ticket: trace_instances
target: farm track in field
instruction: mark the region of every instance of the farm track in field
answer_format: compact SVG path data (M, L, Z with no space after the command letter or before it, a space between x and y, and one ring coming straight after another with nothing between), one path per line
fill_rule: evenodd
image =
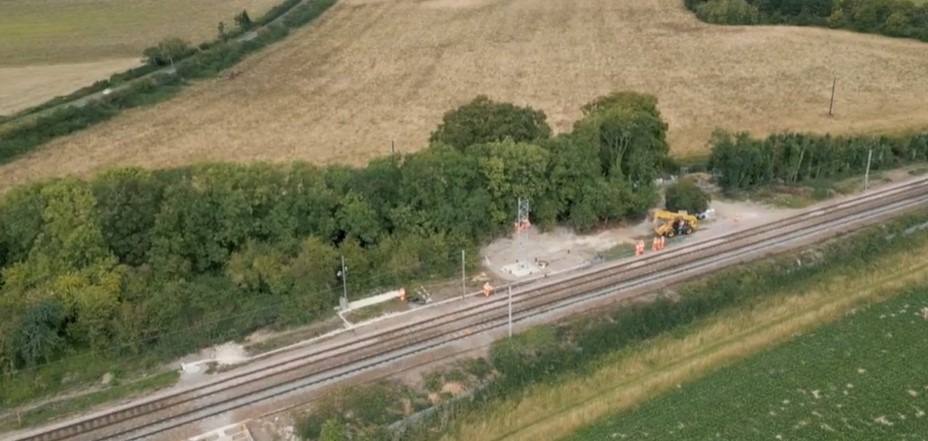
M358 338L346 344L319 350L260 366L251 366L214 382L113 409L103 414L63 423L14 438L18 441L137 439L324 382L355 373L462 339L507 324L507 296L497 295L479 303ZM738 263L763 257L862 227L928 205L928 178L922 178L867 193L845 201L815 208L804 213L754 228L683 245L633 260L613 263L534 286L527 286L513 291L512 312L515 322L606 296L619 300L642 294L643 290L682 282Z

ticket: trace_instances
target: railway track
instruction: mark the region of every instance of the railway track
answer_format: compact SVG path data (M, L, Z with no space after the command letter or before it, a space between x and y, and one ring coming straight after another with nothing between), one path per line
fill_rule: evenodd
M286 394L408 356L504 325L508 317L508 298L497 295L479 303L405 325L392 327L341 346L322 349L231 375L214 382L119 408L102 416L92 416L12 439L18 441L138 439L250 404ZM787 245L778 246L775 242L787 243L812 237L824 237L865 226L895 214L928 205L928 177L871 192L854 199L830 205L758 227L687 244L630 261L608 264L577 274L560 277L540 286L530 286L513 290L512 307L513 320L517 321L564 308L569 305L672 280L676 283L753 258L788 249Z

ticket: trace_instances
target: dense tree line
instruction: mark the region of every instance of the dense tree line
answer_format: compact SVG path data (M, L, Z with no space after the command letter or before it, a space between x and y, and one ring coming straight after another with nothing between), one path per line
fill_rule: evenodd
M719 184L726 189L742 189L774 183L792 184L822 179L827 179L863 173L866 169L868 158L872 150L870 170L881 170L928 159L928 131L905 136L839 136L792 133L775 134L763 139L752 138L745 132L734 134L719 130L714 133L710 142L711 148L709 167Z
M886 35L896 37L905 37L928 41L928 2L917 5L912 0L685 0L686 6L697 14L699 18L710 23L727 24L784 24L825 26Z
M511 230L517 197L529 197L534 205L533 221L545 227L562 221L582 231L605 221L642 213L659 198L652 182L667 162L666 124L661 121L654 97L618 92L590 104L573 132L551 138L545 130L525 141L522 129L510 123L527 114L545 120L538 110L503 105L480 98L445 116L442 127L453 121L466 132L491 122L494 141L454 147L439 142L420 152L375 160L362 168L335 166L322 168L298 162L289 166L210 164L156 171L132 168L114 169L88 180L58 179L16 188L0 199L0 363L6 371L30 366L83 350L174 354L271 325L288 325L309 321L336 305L341 289L335 274L342 255L348 263L348 284L354 296L379 288L394 288L415 278L446 275L458 271L460 252ZM503 107L508 115L489 121Z

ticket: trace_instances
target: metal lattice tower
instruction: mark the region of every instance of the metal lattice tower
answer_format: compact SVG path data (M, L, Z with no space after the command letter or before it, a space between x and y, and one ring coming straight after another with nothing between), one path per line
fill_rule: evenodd
M518 246L517 251L517 261L522 268L527 267L527 260L524 255L523 242L523 231L529 229L531 226L529 219L530 209L529 199L525 198L518 198L517 218L515 225Z

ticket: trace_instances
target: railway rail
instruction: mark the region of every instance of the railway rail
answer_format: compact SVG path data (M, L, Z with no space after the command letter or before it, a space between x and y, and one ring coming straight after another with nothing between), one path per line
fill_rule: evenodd
M358 338L348 344L318 350L237 373L213 382L131 404L99 416L91 416L17 437L13 441L31 441L139 439L237 408L330 381L507 324L507 296L496 295L479 303ZM676 283L747 260L786 250L789 246L780 244L815 236L831 236L868 225L895 214L928 205L928 177L873 191L853 199L828 205L754 228L705 239L627 261L606 264L583 272L552 279L544 284L514 289L512 295L513 322L564 308L571 305L657 283Z

